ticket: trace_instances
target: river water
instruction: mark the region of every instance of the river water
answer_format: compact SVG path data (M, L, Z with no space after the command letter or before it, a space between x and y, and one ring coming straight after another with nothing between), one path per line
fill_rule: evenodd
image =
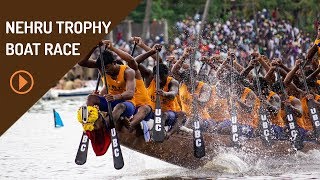
M125 163L124 169L116 170L113 167L112 155L110 149L104 156L96 157L90 146L86 165L79 166L74 163L74 159L78 148L82 132L82 128L76 119L76 111L85 101L85 97L71 98L62 98L51 101L46 101L40 100L27 112L9 129L0 137L0 179L108 179L191 179L195 178L208 179L320 179L320 150L313 150L306 153L298 153L288 158L278 159L265 158L259 159L240 152L235 152L229 149L222 149L220 154L215 157L212 161L204 167L196 170L188 170L136 152L122 146L123 155ZM59 113L65 126L61 128L54 128L53 111L53 107Z

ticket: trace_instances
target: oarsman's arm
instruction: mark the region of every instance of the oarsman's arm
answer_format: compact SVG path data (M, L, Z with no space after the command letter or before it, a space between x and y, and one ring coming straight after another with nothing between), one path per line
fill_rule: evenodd
M200 105L203 106L209 101L211 92L211 87L207 84L205 83L203 86L199 95L199 98L197 99Z
M280 59L275 60L278 62L279 67L281 67L284 71L289 72L292 70L286 66L282 63Z
M264 69L268 72L270 68L270 67L266 62L267 59L266 56L263 55L259 56L261 55L257 55L257 59Z
M188 47L184 49L184 53L183 54L180 58L173 66L171 70L173 76L176 80L181 81L182 81L182 79L180 75L179 71L181 68L184 62L188 56L189 56L192 49L189 47Z
M151 48L149 48L151 49L145 52L147 53L145 53L141 55L140 55L135 59L138 64L142 63L144 60L153 55L158 51L156 50L161 51L162 46L158 44L156 44Z
M295 116L300 118L301 116L302 118L302 111L303 113L302 108L301 101L299 99L295 98L294 98L291 103L290 105L292 109Z
M315 79L316 79L320 72L320 64L319 64L316 70L306 78L307 82L309 82Z
M272 96L269 101L263 101L265 104L268 111L273 113L276 114L277 114L281 107L281 101L280 97L276 94Z
M152 70L148 69L148 68L141 64L139 64L138 67L141 74L145 82L145 86L148 87L149 87L150 84L153 78L154 78Z
M212 71L217 71L217 70L219 67L223 62L220 57L221 56L214 54L216 55L214 55L207 60L207 65L208 63L211 68L212 68L211 71L214 70Z
M250 72L258 62L257 61L256 59L252 59L249 63L247 67L241 71L240 75L245 78L247 77Z
M245 68L241 65L235 60L233 62L234 67L238 73L242 72Z
M125 71L124 75L126 83L126 91L120 94L115 95L107 94L106 93L105 85L103 88L100 93L100 94L105 96L107 100L113 101L118 100L130 100L133 98L135 90L135 73L133 69L129 68L128 67Z
M145 81L145 86L148 88L153 78L153 72L149 69L144 66L145 65L140 64L146 59L153 54L154 54L158 51L161 51L162 46L158 44L155 44L152 49L147 52L136 57L135 60L138 64L138 67L141 74Z
M226 79L230 74L231 66L228 65L229 62L227 60L223 62L219 67L216 72L216 77L221 81L226 81ZM234 70L233 73L235 72ZM230 76L228 77L231 78Z
M238 98L238 103L241 107L242 108L247 112L250 112L248 113L252 112L256 98L257 98L253 91L250 91L245 102L243 102L239 99L241 98Z
M295 66L286 76L284 80L284 86L287 86L291 83L296 72L299 68L299 67L302 62L302 60L298 59L295 64Z
M320 102L315 100L314 95L310 94L308 94L304 97L306 97L308 101L313 101L315 105L316 105L319 110L320 106Z
M289 83L286 87L285 85L285 89L288 93L288 95L293 95L291 96L298 97L299 99L303 98L306 93L306 92L297 87L292 81L291 83Z
M165 92L165 97L170 98L168 99L173 99L177 96L179 89L179 84L177 80L173 79L172 79L169 85L170 87L168 92Z
M319 45L315 44L307 51L307 60L308 62L306 63L309 63L317 52L318 50L318 46Z
M308 50L307 55L307 60L308 62L312 60L313 56L317 53L319 47L320 39L320 26L318 26L317 36L313 46L312 45L311 49Z
M273 84L275 82L275 78L274 73L276 69L276 66L271 66L269 69L269 70L265 76L264 77L266 81L270 84Z
M134 70L130 69L132 68L127 68L125 71L126 88L126 91L119 95L121 97L118 99L123 100L129 100L133 98L135 90L135 74Z
M176 60L174 55L169 56L165 57L167 58L166 61L168 62L168 66L170 71L170 76L172 74L171 70L173 66L177 61L178 60Z
M97 68L96 61L92 60L90 60L90 58L93 52L98 48L99 48L99 45L95 45L97 46L94 46L84 58L80 61L78 63L80 66L90 68Z
M137 64L133 57L129 54L121 50L114 47L112 42L109 40L103 40L105 41L101 41L106 45L106 47L117 54L120 58L128 63L129 67L136 71L138 68Z
M181 57L173 66L171 71L174 78L178 80L178 81L182 81L181 74L180 76L179 70L181 69L182 65L184 62L186 57L185 56L181 56Z
M147 52L151 50L153 48L151 48L144 43L141 37L132 37L133 41L136 43L137 43L138 46L143 49ZM156 59L156 55L154 54L152 55L151 55L153 59ZM162 63L162 60L159 56L159 62Z
M103 96L107 94L106 91L106 87L104 85L99 94L102 96Z
M217 76L219 80L224 80L219 77L222 77L223 73L227 70L226 67L227 62L225 60L218 68L216 72L216 76Z

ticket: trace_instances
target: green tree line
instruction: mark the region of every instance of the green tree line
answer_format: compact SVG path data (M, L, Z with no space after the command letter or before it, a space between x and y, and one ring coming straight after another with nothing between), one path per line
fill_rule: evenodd
M278 12L280 19L288 20L293 25L308 32L314 32L314 23L316 20L320 20L319 16L320 14L320 0L212 0L210 4L208 17L207 21L210 22L219 20L224 21L232 16L231 10L234 16L246 19L252 18L254 13L260 11L264 8L269 10L271 14L274 9L278 8ZM196 12L202 15L206 1L207 0L152 0L151 13L150 22L154 19L158 20L163 19L167 19L170 25L171 24L188 16L194 16ZM136 10L131 13L129 17L136 22L143 22L145 15L146 0L143 0Z

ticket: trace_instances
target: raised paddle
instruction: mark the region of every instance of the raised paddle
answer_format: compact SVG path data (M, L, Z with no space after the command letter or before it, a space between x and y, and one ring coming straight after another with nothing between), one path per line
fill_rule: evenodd
M152 133L152 137L153 141L158 142L163 142L165 138L164 126L164 122L162 120L162 114L161 107L160 96L157 92L156 95L156 104L155 109L154 124ZM158 92L160 89L160 82L159 63L159 51L157 51L156 56L156 91Z
M112 114L112 109L111 104L108 100L107 102L108 110L109 121L110 119L111 138L112 150L113 156L114 168L118 170L119 169L121 169L124 165L124 163L121 149L120 144L118 139ZM101 68L103 79L104 77L104 84L106 91L107 95L109 93L108 88L108 86L106 78L106 74L103 56L102 54L101 47L100 50ZM107 126L106 121L104 121L104 122L107 128Z
M290 137L289 139L295 149L299 150L303 149L304 146L302 138L297 125L296 118L291 107L287 105L285 105L286 119L287 124L289 128ZM281 90L284 94L285 96L285 100L289 99L288 98L288 96L286 92L282 81L281 78L279 70L279 67L277 67L277 76L280 84Z
M84 132L83 132L80 143L75 160L75 163L78 165L82 165L86 163L87 157L88 147L89 143L89 139L86 133ZM82 120L85 124L86 123L88 116L87 110L87 106L82 106ZM101 76L98 74L97 82L95 90L96 93L98 90L99 85Z
M307 100L307 104L309 112L310 119L312 123L314 131L315 138L318 139L319 139L320 133L320 121L318 117L319 117L319 113L318 109L313 100ZM307 94L310 94L310 91L307 84L305 74L303 70L302 64L301 66L300 64L300 69L303 79L304 86L306 91L307 91Z
M201 158L205 156L205 146L203 137L200 126L198 107L197 103L193 97L191 107L192 105L192 110L193 128L193 138L194 152L194 156L197 158ZM193 69L196 53L195 54L193 61L191 58L190 63L190 75L191 91L192 96L195 92L195 80L193 76Z
M239 127L237 119L237 112L235 107L234 106L233 97L232 99L233 93L233 91L231 86L234 82L233 73L233 65L234 55L231 55L230 66L231 64L231 70L230 75L231 73L230 79L230 83L229 92L230 100L229 98L231 113L231 139L234 147L238 148L242 145L240 145L239 136Z
M263 98L259 79L258 74L259 76L258 70L256 64L254 64L256 83L258 91L258 94L260 102L259 116L260 120L259 122L260 132L261 133L260 136L262 141L265 146L270 147L272 144L270 129L270 122L268 118L269 117L267 113L265 105L261 99Z
M131 54L132 57L134 53L137 45L137 42L134 42L134 44Z

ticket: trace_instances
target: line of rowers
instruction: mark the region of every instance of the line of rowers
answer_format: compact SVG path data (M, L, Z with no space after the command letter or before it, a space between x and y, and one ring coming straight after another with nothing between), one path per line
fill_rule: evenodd
M308 61L305 71L310 92L308 95L304 89L301 73L298 69L303 60L298 59L292 69L287 68L279 59L270 60L266 57L257 53L251 53L252 59L246 68L236 62L234 53L229 52L227 58L223 59L217 55L210 57L204 57L200 60L207 65L211 70L207 73L191 71L189 61L194 51L191 47L185 48L183 54L179 60L167 59L169 67L160 61L159 67L160 75L160 90L156 91L156 67L151 70L145 67L142 62L150 57L156 60L156 53L161 51L161 45L156 44L152 48L147 46L140 37L133 37L133 41L146 52L135 57L119 49L115 48L110 40L103 40L88 53L78 64L83 67L96 68L101 72L101 59L91 60L90 56L98 46L105 45L106 49L102 52L106 73L106 79L109 93L107 95L105 85L100 92L96 92L88 96L87 101L89 115L87 123L82 122L79 110L77 119L83 124L83 129L91 134L91 138L96 134L103 133L104 126L103 120L109 122L108 116L103 116L101 112L107 112L109 101L112 107L112 113L117 129L132 132L141 130L140 121L153 119L154 114L156 94L161 96L162 122L169 127L166 133L167 139L180 128L191 133L192 120L195 113L200 117L201 128L205 131L214 133L231 134L230 99L234 102L241 136L254 137L259 134L259 109L262 102L266 107L273 131L274 138L280 140L288 138L288 128L285 117L286 115L284 107L286 105L291 107L296 117L300 132L305 141L313 138L313 128L306 101L314 101L318 108L320 107L320 98L318 88L320 82L316 80L320 71L320 66L317 61L313 59L314 54L320 51L316 43L308 52ZM278 66L288 97L282 92L279 80L275 75L275 71ZM260 63L259 84L251 72ZM196 77L194 87L194 94L191 93L192 86L191 77ZM191 104L195 100L197 107L197 112L193 111ZM113 53L125 61L126 65L116 59ZM262 94L258 97L258 85L260 85ZM232 58L233 67L229 66ZM199 77L206 77L202 82ZM231 75L234 81L231 85ZM215 79L209 82L210 77ZM229 88L233 89L230 94Z

